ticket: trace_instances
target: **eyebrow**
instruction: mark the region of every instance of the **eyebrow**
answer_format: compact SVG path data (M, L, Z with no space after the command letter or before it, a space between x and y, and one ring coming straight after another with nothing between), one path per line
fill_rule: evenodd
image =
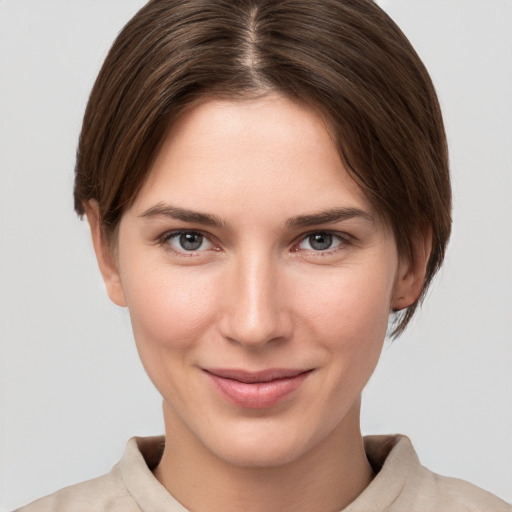
M142 218L165 217L183 221L183 222L196 223L214 227L225 227L226 223L217 216L177 207L161 203L159 203L142 212L138 217Z
M302 215L289 219L286 223L287 226L292 227L305 227L338 222L355 218L359 218L373 223L373 217L369 212L356 208L333 208L314 214Z
M167 204L159 203L149 208L139 215L140 218L166 217L191 223L196 223L219 228L225 228L228 224L218 216L173 206ZM363 210L356 208L338 208L340 207L326 210L313 214L301 215L291 218L286 221L286 226L295 228L298 227L305 227L338 222L355 218L359 218L373 223L373 216L369 213Z

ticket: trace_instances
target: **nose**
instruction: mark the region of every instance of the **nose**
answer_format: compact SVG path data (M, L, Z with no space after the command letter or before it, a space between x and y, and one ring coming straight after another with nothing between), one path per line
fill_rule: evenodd
M288 308L286 291L283 286L282 273L277 262L273 261L271 257L259 254L254 251L235 261L227 274L223 283L223 299L224 305L220 325L223 337L250 349L259 349L271 342L281 341L289 337L292 329L292 318Z

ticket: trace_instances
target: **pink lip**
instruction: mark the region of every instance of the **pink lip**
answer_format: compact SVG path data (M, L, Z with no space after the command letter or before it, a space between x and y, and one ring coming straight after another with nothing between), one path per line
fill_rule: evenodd
M236 405L251 409L262 409L269 408L277 404L300 387L312 370L282 369L273 369L257 372L251 372L235 369L205 369L206 373L215 387L223 396Z

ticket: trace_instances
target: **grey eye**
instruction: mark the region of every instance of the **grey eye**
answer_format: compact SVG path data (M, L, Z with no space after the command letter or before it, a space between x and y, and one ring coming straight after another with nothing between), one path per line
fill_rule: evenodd
M182 249L186 251L193 251L198 250L202 246L204 238L202 234L190 232L192 233L183 233L179 235L179 244Z
M196 231L175 231L164 235L161 240L161 244L179 254L200 255L201 253L215 249L215 245L209 240L208 236Z
M214 246L207 237L199 232L189 231L191 232L176 232L165 235L163 242L171 247L177 252L186 253L203 252L212 249Z
M314 250L321 251L331 248L333 241L333 235L326 233L319 233L310 235L307 239L311 248Z
M300 243L298 247L300 249L312 252L322 252L333 251L344 246L347 242L345 238L340 234L325 232L317 232L306 236Z

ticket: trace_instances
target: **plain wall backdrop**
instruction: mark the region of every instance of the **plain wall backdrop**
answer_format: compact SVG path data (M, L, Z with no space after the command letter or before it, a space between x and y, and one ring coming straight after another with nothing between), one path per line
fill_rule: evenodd
M160 399L140 365L133 342L128 313L108 302L97 268L86 225L75 217L72 206L74 155L83 112L94 78L115 35L144 2L140 0L0 0L0 510L5 512L66 485L105 473L118 461L129 436L163 433ZM411 437L423 463L435 472L464 478L512 502L512 151L512 4L511 0L381 0L382 4L411 40L433 76L444 111L451 152L454 192L454 230L445 265L414 324L399 340L385 347L381 361L363 397L363 433L403 432Z

